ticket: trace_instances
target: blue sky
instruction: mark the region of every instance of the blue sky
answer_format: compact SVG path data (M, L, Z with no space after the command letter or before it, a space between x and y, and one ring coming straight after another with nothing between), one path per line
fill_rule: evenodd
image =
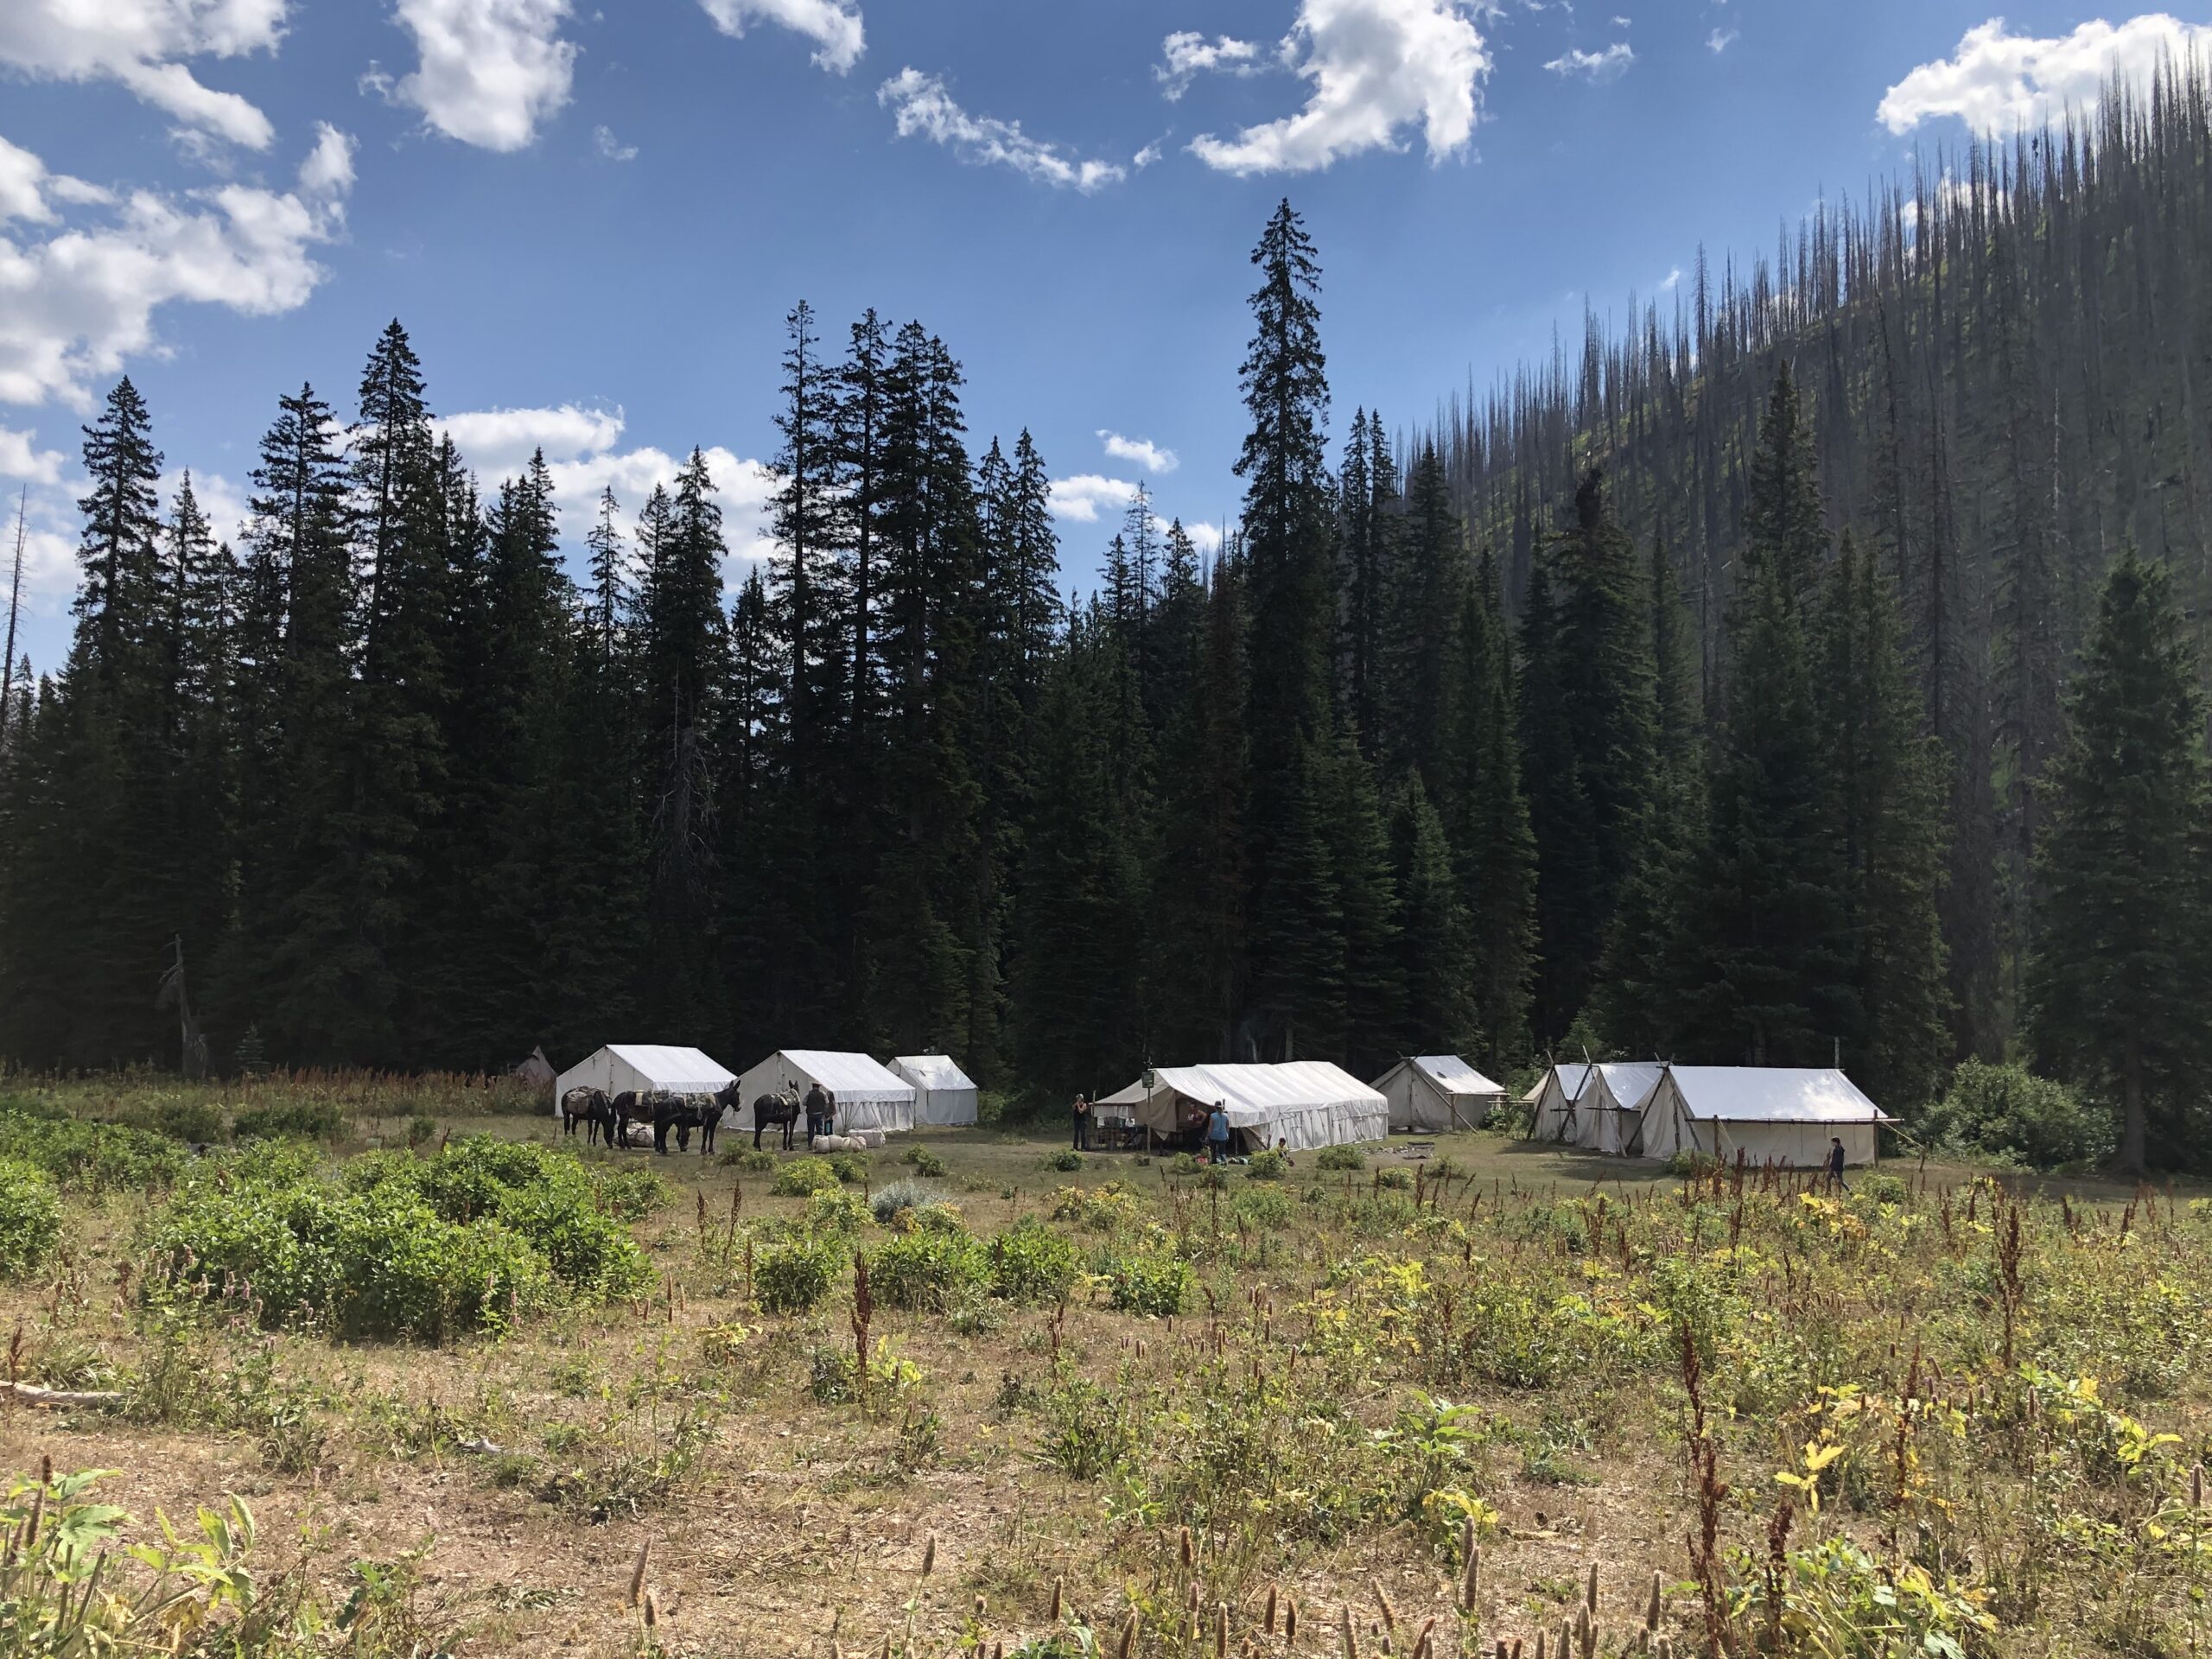
M2099 14L2066 4L1912 0L0 0L0 487L31 490L29 648L42 667L65 649L78 424L121 368L149 397L172 469L190 467L228 530L242 511L253 445L281 393L310 379L342 412L373 334L397 315L423 356L434 404L490 479L544 444L569 504L613 481L628 507L694 443L714 454L739 550L754 552L784 313L804 296L835 342L863 306L933 327L966 365L975 446L1029 425L1054 472L1069 583L1086 586L1133 486L1146 482L1162 512L1217 529L1234 509L1248 251L1266 212L1287 193L1319 240L1338 433L1361 404L1404 425L1549 347L1553 329L1662 290L1696 254L1764 251L1821 195L1857 194L1923 150L2037 118L2172 49L2212 45L2203 14Z

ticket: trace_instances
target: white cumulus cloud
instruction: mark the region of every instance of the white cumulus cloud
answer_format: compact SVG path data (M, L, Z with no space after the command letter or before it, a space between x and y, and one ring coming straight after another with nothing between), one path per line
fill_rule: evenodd
M1717 55L1725 53L1739 37L1739 32L1734 29L1716 28L1708 34L1706 43L1708 50Z
M1092 523L1099 520L1103 508L1119 513L1135 500L1139 486L1135 482L1093 474L1081 474L1052 480L1049 489L1049 505L1056 518L1074 522Z
M1573 49L1544 64L1546 69L1562 77L1578 77L1595 83L1616 79L1633 65L1636 55L1628 42L1614 42L1600 51Z
M1294 115L1244 130L1230 139L1201 134L1188 148L1209 166L1236 175L1317 170L1343 157L1376 149L1402 149L1402 130L1418 125L1433 162L1459 152L1471 137L1477 117L1478 85L1490 73L1493 61L1474 22L1482 0L1300 0L1299 14L1281 55L1311 87L1306 106Z
M1118 163L1070 158L1059 147L1026 134L1018 123L969 114L951 98L942 79L908 67L878 88L878 102L893 111L899 137L918 137L953 149L963 159L978 164L1006 166L1038 182L1090 193L1124 180L1127 170Z
M1223 35L1210 41L1197 32L1179 31L1166 36L1162 44L1163 62L1154 67L1154 77L1162 86L1164 96L1171 101L1179 100L1196 76L1211 72L1245 76L1260 73L1266 66L1261 61L1261 48L1255 43Z
M2046 124L2072 109L2093 110L2107 80L2145 81L2162 60L2212 54L2212 26L2184 23L2170 15L2153 12L2116 24L2100 20L2085 22L2065 36L2041 37L2010 34L2002 18L1993 18L1966 33L1952 57L1918 66L1887 92L1876 113L1891 132L1902 135L1928 120L1955 117L1977 133L2007 133Z
M1179 465L1179 458L1173 451L1141 438L1131 438L1109 429L1102 429L1096 433L1109 457L1131 462L1154 474L1171 473Z
M601 491L613 487L628 524L657 484L673 488L677 474L689 457L650 446L621 448L626 424L623 412L565 404L553 406L488 410L453 414L440 423L471 467L487 481L517 475L540 449L545 455L566 545L577 549L596 518ZM759 558L772 550L768 533L768 502L774 482L764 466L717 444L703 451L725 518L725 535L734 559Z
M282 313L302 306L326 274L311 252L341 232L352 174L350 139L325 126L289 191L232 183L175 196L142 189L111 204L103 220L85 224L82 215L55 216L54 203L100 200L105 194L46 188L35 219L54 226L22 240L0 233L0 402L35 405L56 396L82 408L92 401L91 381L116 374L129 357L159 349L153 320L159 308L178 302L219 304L245 315Z
M212 89L197 79L186 59L235 57L261 50L274 51L283 34L289 0L0 0L0 60L34 76L75 81L112 80L181 123L184 130L201 138L219 139L256 149L265 149L274 138L271 124L259 108L236 93Z
M639 152L637 146L621 143L608 126L601 124L594 128L594 143L600 154L607 160L618 162L627 162L637 158Z
M52 485L59 481L65 458L60 452L38 449L35 446L36 430L16 431L0 426L0 477L37 484Z
M700 0L703 9L721 32L733 37L742 36L748 23L768 22L791 29L817 43L811 60L824 70L842 74L854 67L863 54L865 45L863 18L859 10L836 0Z
M570 13L569 0L397 0L395 20L415 38L419 67L393 85L377 71L364 78L364 86L386 91L392 100L421 111L428 125L452 138L490 150L512 153L535 141L539 126L565 106L570 97L576 48L558 32Z

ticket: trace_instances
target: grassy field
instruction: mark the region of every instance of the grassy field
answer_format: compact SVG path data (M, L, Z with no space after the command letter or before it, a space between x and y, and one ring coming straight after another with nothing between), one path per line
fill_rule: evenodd
M113 1396L70 1407L0 1405L0 1471L111 1470L86 1492L18 1491L18 1522L104 1499L120 1541L161 1546L159 1513L201 1554L172 1560L175 1603L136 1626L187 1652L763 1656L1390 1654L1674 1653L2195 1656L2212 1649L2212 1521L2200 1467L2212 1453L2212 1198L1904 1165L1855 1173L1848 1196L1751 1173L1683 1177L1475 1134L1371 1148L1357 1170L1306 1154L1272 1180L1117 1153L1052 1169L1058 1136L923 1132L836 1173L798 1161L578 1153L502 1090L321 1079L224 1094L132 1080L0 1092L0 1170L39 1166L60 1189L59 1239L4 1297L11 1379ZM321 1135L309 1150L264 1141L196 1158L151 1131L164 1120L224 1141L242 1108L265 1130ZM0 1586L0 1654L61 1652L20 1636L29 1567ZM12 1104L140 1124L119 1139L6 1114ZM118 1559L92 1591L137 1595L155 1569ZM870 1207L903 1180L915 1205Z

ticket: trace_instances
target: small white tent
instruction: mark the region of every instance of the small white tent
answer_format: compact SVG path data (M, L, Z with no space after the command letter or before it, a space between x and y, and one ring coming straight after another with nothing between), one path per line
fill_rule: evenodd
M895 1056L888 1070L914 1087L916 1094L915 1121L919 1125L974 1125L978 1118L979 1090L974 1081L966 1076L950 1058L944 1055Z
M1640 1155L1662 1161L1683 1149L1729 1163L1740 1153L1750 1165L1815 1169L1826 1163L1832 1137L1842 1140L1849 1165L1872 1164L1878 1159L1878 1127L1891 1121L1838 1069L1669 1066L1652 1093L1640 1121Z
M1583 1149L1618 1155L1630 1152L1644 1110L1665 1070L1663 1062L1599 1063L1575 1106L1575 1144Z
M740 1080L741 1105L734 1121L738 1128L753 1128L752 1102L762 1094L779 1093L794 1084L801 1097L817 1082L834 1100L833 1125L839 1135L864 1130L893 1133L911 1130L916 1122L916 1087L864 1053L786 1049L775 1052L748 1070Z
M1389 1101L1390 1128L1422 1133L1442 1133L1479 1127L1496 1106L1503 1103L1505 1090L1455 1055L1406 1058L1374 1082L1374 1087Z
M1178 1134L1219 1104L1224 1107L1232 1133L1232 1146L1253 1151L1286 1141L1292 1150L1385 1140L1389 1128L1389 1107L1384 1097L1330 1062L1297 1061L1276 1064L1224 1064L1155 1069L1148 1089L1143 1079L1107 1100L1132 1112L1136 1120L1162 1136Z
M574 1087L593 1087L613 1095L626 1091L702 1094L715 1092L735 1079L734 1074L696 1048L652 1045L619 1044L604 1046L559 1075L553 1090L553 1109L557 1115L560 1100Z
M1592 1068L1586 1064L1553 1065L1533 1091L1535 1109L1529 1137L1534 1140L1573 1142L1576 1138L1578 1125L1576 1103L1586 1086Z

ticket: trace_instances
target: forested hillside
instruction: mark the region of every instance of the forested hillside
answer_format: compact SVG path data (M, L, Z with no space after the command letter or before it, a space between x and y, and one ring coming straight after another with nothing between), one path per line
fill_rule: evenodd
M803 303L790 315L778 397L774 557L731 594L713 479L696 452L670 491L601 506L581 579L563 569L546 467L481 485L434 423L423 369L394 322L340 407L307 388L276 403L242 545L216 543L186 485L160 500L155 418L125 380L86 433L82 582L70 659L7 709L0 1043L19 1062L232 1065L243 1047L285 1064L480 1067L625 1039L696 1043L742 1066L775 1046L951 1050L985 1084L1044 1096L1124 1084L1145 1061L1327 1056L1370 1075L1401 1052L1457 1050L1497 1074L1562 1043L1704 1060L1845 1065L1891 1110L1915 1112L1958 1058L2022 1047L2127 1111L2130 1155L2190 1161L2207 1142L2187 1067L2212 1050L2200 625L2210 588L2204 378L2212 369L2212 147L2203 85L2176 77L2072 130L1959 158L1808 223L1769 265L1697 274L1675 302L1411 436L1358 409L1332 440L1319 257L1287 202L1255 248L1240 528L1213 562L1141 500L1108 550L1103 591L1067 612L1045 461L1027 435L970 439L950 346L869 314L834 337ZM181 949L192 1017L154 994Z

